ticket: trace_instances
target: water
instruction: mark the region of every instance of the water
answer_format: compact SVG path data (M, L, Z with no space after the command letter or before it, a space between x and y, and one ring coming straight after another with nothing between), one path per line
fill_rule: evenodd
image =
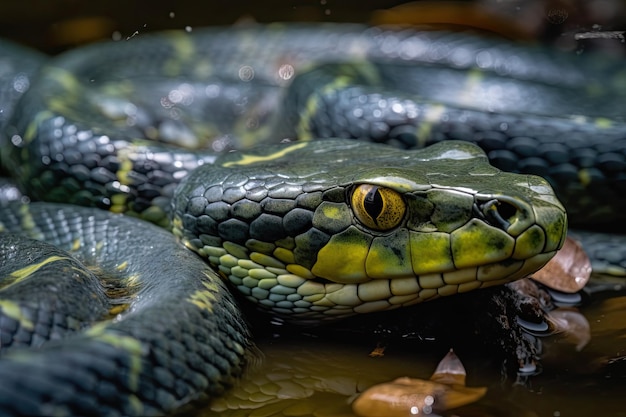
M488 387L487 395L474 404L443 412L443 416L579 417L588 416L618 417L626 415L626 330L626 293L608 293L593 296L592 300L580 310L590 325L590 341L583 347L577 347L577 341L562 334L543 339L543 352L539 374L530 376L503 376L498 365L480 352L461 358L467 370L467 386ZM374 345L361 342L351 343L334 340L322 340L305 336L284 336L259 339L259 346L266 357L255 371L230 395L201 412L199 416L329 416L340 417L353 416L349 403L357 393L374 384L405 376L428 379L446 350L419 351L409 350L397 344L388 347L383 357L369 357Z

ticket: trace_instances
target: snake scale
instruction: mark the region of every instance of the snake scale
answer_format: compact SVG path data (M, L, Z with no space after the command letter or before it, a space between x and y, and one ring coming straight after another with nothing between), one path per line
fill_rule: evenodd
M10 46L2 46L2 163L28 197L57 203L6 203L0 210L0 228L57 245L53 248L10 233L2 236L1 376L16 383L0 387L0 408L4 414L113 415L170 413L220 395L243 371L253 349L245 322L222 279L261 307L284 319L311 322L398 307L520 278L541 267L563 243L567 225L565 211L547 181L533 175L506 173L490 165L487 158L503 169L543 175L552 183L576 225L624 220L624 201L610 197L624 190L625 130L622 116L615 113L625 78L619 62L588 60L468 35L343 25L255 26L165 33L83 47L46 61ZM59 305L55 300L82 292L92 301ZM345 138L272 145L281 139ZM68 284L48 280L48 269L70 278ZM28 344L42 345L35 353L19 347ZM135 216L171 229L170 233ZM366 139L386 145L347 139Z

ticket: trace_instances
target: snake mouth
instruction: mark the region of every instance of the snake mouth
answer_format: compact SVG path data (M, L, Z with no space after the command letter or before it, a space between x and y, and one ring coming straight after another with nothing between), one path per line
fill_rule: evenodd
M504 283L527 276L541 267L554 255L556 251L546 251L519 258L510 257L439 271L431 270L418 274L413 271L411 266L402 274L388 274L384 277L366 278L362 280L338 282L330 278L319 277L304 267L294 264L287 265L267 255L249 251L243 259L233 255L243 255L243 250L238 251L229 243L230 253L223 247L206 247L202 250L217 263L221 274L246 298L265 310L279 316L284 320L311 324L357 314L383 311L408 306L441 297L453 295Z
M358 314L378 312L409 306L442 297L463 293L504 283L527 276L545 264L555 253L554 252L540 254L525 260L507 260L445 273L435 273L416 276L399 277L384 279L374 279L364 282L350 284L333 282L323 278L312 278L302 281L295 287L288 289L281 285L263 291L247 288L242 289L243 282L237 287L245 294L247 299L287 321L312 324Z

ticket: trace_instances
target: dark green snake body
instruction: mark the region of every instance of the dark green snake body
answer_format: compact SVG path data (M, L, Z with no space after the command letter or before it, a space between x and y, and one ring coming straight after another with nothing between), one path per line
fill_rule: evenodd
M3 151L3 159L32 197L137 213L157 223L166 224L170 198L179 179L200 164L212 161L215 156L172 150L167 141L216 151L248 147L264 139L274 142L285 137L354 137L413 147L452 138L477 142L499 168L546 176L555 187L574 224L618 221L623 224L626 203L612 198L626 191L625 127L620 100L626 94L621 60L587 59L459 34L369 29L354 25L298 26L271 25L201 31L137 37L127 42L114 42L70 52L45 66L5 130L12 147ZM304 70L326 63L347 62L352 64L321 68L295 80L293 95L283 98L285 88ZM138 138L157 139L164 147L148 146Z
M221 395L240 375L246 364L246 354L251 346L245 323L230 293L205 262L181 246L171 233L152 225L102 211L72 206L34 203L30 205L14 204L2 210L2 232L26 232L30 237L56 245L35 244L18 235L4 235L0 245L1 300L0 337L3 352L0 368L0 409L4 415L151 415L172 412L189 403ZM104 278L107 285L104 294L100 280ZM94 268L98 271L100 279L91 275ZM22 346L30 346L37 349L25 351Z
M625 216L621 200L608 204L598 198L624 188L624 125L603 88L609 78L613 92L624 91L619 65L610 61L599 71L586 61L464 35L369 29L357 26L288 27L278 25L141 36L124 43L106 43L69 52L44 64L17 106L2 121L2 161L25 193L35 199L91 206L139 216L172 229L173 235L130 217L68 206L13 204L0 209L0 225L4 231L27 233L77 255L79 262L104 273L104 282L123 289L106 295L95 314L102 321L115 312L115 319L90 327L75 319L76 337L44 343L39 354L10 349L0 360L2 380L29 374L14 389L0 388L0 408L8 414L161 414L220 393L244 367L251 343L235 306L216 275L177 239L206 259L245 296L286 319L311 321L393 308L519 278L542 266L562 244L567 224L564 210L545 180L526 174L506 174L492 167L477 146L448 141L422 151L404 151L381 145L345 140L290 143L216 157L215 151L249 147L256 141L325 137L364 138L410 147L451 139L469 139L486 148L488 155L505 167L547 174L567 203L578 198L582 205L572 209L580 221ZM52 307L28 307L3 304L0 325L11 323L3 339L40 333L31 309L51 315ZM37 269L21 263L8 267L3 292L26 284ZM65 254L52 252L33 264L48 267ZM15 248L30 244L6 239L6 257L15 257ZM514 93L527 106L507 107L504 98ZM458 88L467 93L459 103L448 99ZM597 103L577 98L585 84L585 97L599 96ZM181 142L191 148L183 151L168 142ZM407 87L415 77L431 81ZM92 360L91 350L102 353L102 361ZM594 135L594 146L586 144L589 133ZM381 93L395 86L401 93ZM496 95L479 101L486 91ZM31 400L12 401L18 394Z

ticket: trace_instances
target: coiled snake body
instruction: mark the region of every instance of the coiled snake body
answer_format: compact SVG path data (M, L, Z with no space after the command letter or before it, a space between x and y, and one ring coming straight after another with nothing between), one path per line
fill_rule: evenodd
M339 139L273 145L216 156L215 151L247 147L256 141L334 137L368 139L409 147L450 139L468 139L484 146L492 160L505 166L545 172L566 203L578 199L572 215L577 222L606 220L606 213L622 215L618 205L607 206L586 193L623 187L623 123L606 117L611 101L599 107L575 98L582 82L596 91L606 81L586 62L465 35L367 29L356 26L287 27L271 26L161 34L73 50L45 64L3 125L2 161L29 197L72 205L10 203L0 210L0 228L59 245L63 252L8 234L2 240L4 258L18 262L3 264L3 294L17 293L16 298L0 300L2 345L43 344L37 353L10 348L0 362L2 380L17 379L13 387L0 387L0 407L10 414L162 414L205 398L220 395L245 366L251 343L238 309L218 276L185 245L200 255L247 298L284 319L311 322L398 307L520 278L541 267L562 246L567 226L566 214L547 181L533 175L505 173L489 165L485 153L472 144L449 140L422 150L401 150L385 145ZM34 274L58 264L96 300L85 309L86 319L71 317L84 309L73 307L68 312L46 297L17 301ZM57 299L74 297L79 285L46 284ZM93 206L145 218L174 232L168 233L140 220L73 205ZM593 152L582 146L591 131L596 142ZM618 80L615 63L602 68ZM44 342L70 332L78 333L61 341ZM167 142L179 142L191 149L182 150ZM403 93L382 93L395 86ZM70 252L79 259L65 264Z

